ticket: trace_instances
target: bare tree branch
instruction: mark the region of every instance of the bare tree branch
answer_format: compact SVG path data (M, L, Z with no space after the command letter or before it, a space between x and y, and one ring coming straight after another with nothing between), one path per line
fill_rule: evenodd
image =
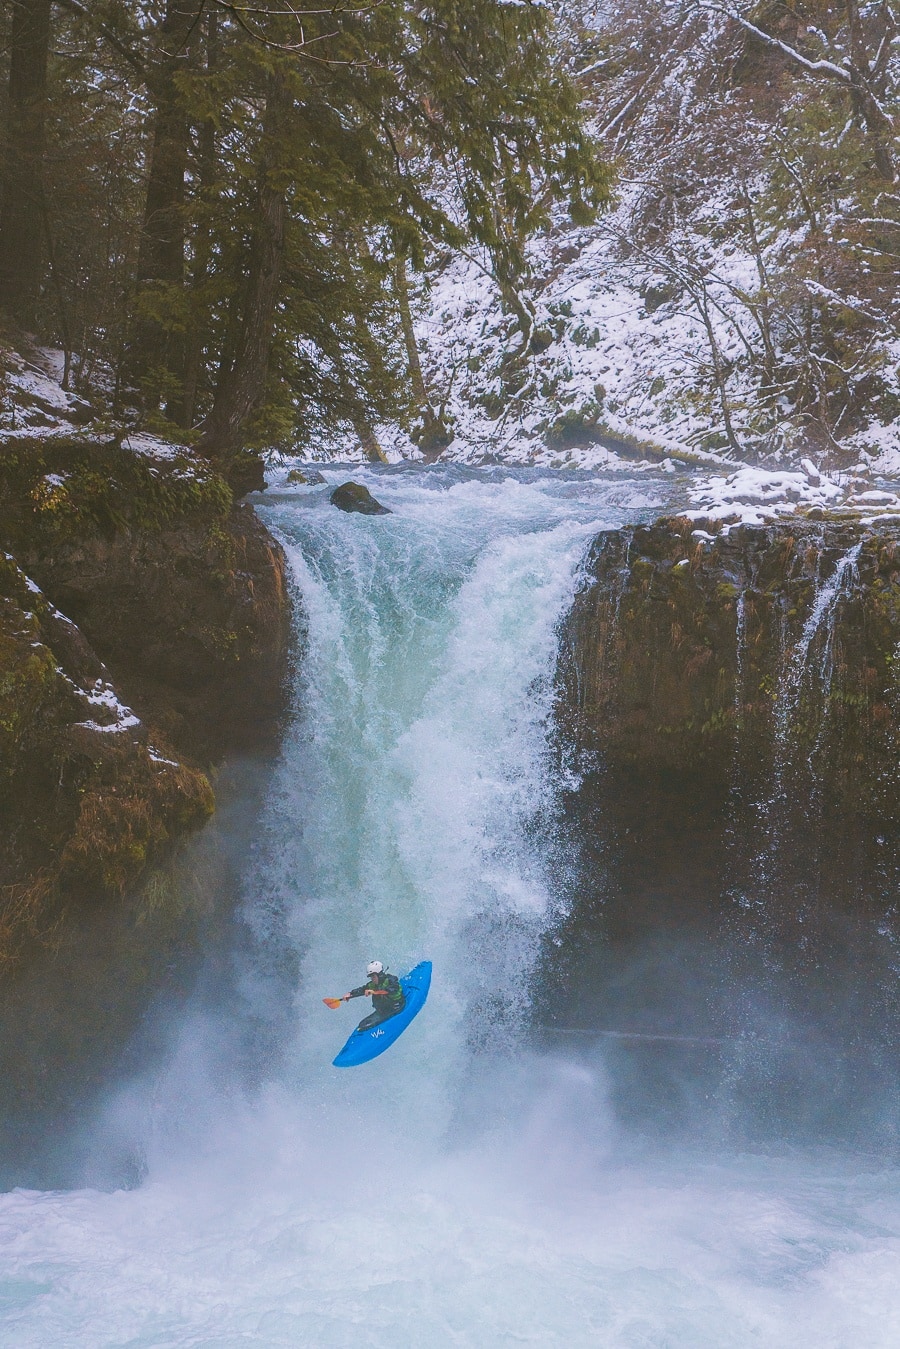
M135 70L140 74L142 78L146 76L147 69L145 60L139 52L127 43L108 25L102 21L98 22L81 0L55 0L61 7L89 21L101 34L106 42Z

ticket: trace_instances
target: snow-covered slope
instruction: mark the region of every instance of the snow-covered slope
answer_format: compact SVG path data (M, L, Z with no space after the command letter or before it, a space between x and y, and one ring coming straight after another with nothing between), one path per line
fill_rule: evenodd
M838 75L829 81L805 70L803 53L829 60L837 73L850 62L840 6L824 6L821 29L772 20L777 47L741 24L746 4L732 12L686 0L579 5L572 0L557 7L574 35L573 67L581 76L601 151L617 164L618 180L611 208L592 226L577 228L560 215L551 233L530 245L531 276L522 282L521 299L533 312L533 332L526 352L514 317L503 309L487 256L444 256L418 284L418 333L430 396L456 434L442 458L591 466L609 462L609 449L789 466L806 456L832 467L900 471L900 349L895 253L900 233L900 194L874 172L865 129L850 114ZM896 120L898 52L886 65L884 107ZM383 429L393 457L416 453L405 435Z

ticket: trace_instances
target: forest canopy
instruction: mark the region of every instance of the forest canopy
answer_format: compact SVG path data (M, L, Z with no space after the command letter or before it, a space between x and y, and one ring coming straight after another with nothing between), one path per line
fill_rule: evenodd
M201 450L226 459L248 445L304 442L323 426L351 427L371 458L381 454L373 429L379 418L406 419L439 442L444 429L422 383L409 310L408 273L440 252L477 244L528 345L532 315L517 293L528 237L545 226L560 201L581 223L591 217L608 193L609 172L584 129L578 94L549 10L537 0L346 0L332 5L275 0L230 4L216 0L12 0L5 58L4 153L0 205L0 305L11 332L35 332L65 349L67 383L105 386L115 415L197 444Z

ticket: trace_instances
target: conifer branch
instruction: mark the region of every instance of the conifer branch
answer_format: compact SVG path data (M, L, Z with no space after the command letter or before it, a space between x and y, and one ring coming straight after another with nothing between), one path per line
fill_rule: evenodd
M355 5L339 3L323 8L308 8L289 5L287 9L273 9L269 7L230 3L226 0L213 0L217 7L232 13L252 14L267 17L291 17L299 19L326 16L335 17L340 14L358 14L368 12L384 4L386 0L368 0L368 3ZM205 6L206 0L202 0L201 9Z

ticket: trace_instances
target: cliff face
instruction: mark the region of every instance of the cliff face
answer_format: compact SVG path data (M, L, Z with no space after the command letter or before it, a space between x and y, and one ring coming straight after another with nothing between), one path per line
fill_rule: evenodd
M198 769L165 757L149 740L146 725L120 700L109 672L83 634L7 555L0 566L0 623L3 681L0 691L0 792L5 822L3 856L6 902L2 914L3 953L8 961L18 955L22 939L39 934L42 922L50 921L63 894L88 890L105 894L120 894L164 843L204 821L214 808L210 783Z
M280 704L289 622L282 554L249 508L234 505L222 480L187 456L152 458L109 444L61 439L40 442L8 440L0 457L0 486L6 502L0 532L7 555L2 574L4 652L2 774L2 802L7 824L0 868L8 885L40 875L40 887L121 893L167 841L202 821L212 810L212 792L201 770L238 745L253 743L271 729Z
M626 1052L611 1040L615 1107L647 1128L658 1128L662 1101L667 1136L697 1128L697 1096L710 1104L718 1128L764 1139L786 1128L792 1137L854 1136L865 1145L897 1135L895 1048L900 1026L896 994L897 896L900 879L900 701L897 679L900 638L900 539L896 523L874 526L806 519L717 532L678 518L601 535L591 549L585 580L564 630L559 673L559 740L569 758L563 820L572 846L567 874L572 907L548 959L558 995L555 1015L561 1025L639 1033Z
M567 623L561 667L560 719L566 736L581 749L585 775L568 803L596 874L610 875L605 892L585 880L580 911L614 937L695 925L743 931L748 939L800 945L809 954L827 944L839 916L891 923L897 882L900 605L900 530L807 520L711 533L680 519L602 535L594 544L583 588Z
M64 1075L78 1064L84 1079L112 1059L160 972L189 950L208 914L209 896L173 877L169 861L175 844L210 818L215 803L207 772L228 753L272 742L282 704L290 621L282 553L248 506L235 505L228 488L210 469L187 454L144 453L76 436L25 437L8 437L0 450L0 809L0 992L5 1030L0 1036L0 1066L16 1098L10 1112L22 1118L72 1090Z

